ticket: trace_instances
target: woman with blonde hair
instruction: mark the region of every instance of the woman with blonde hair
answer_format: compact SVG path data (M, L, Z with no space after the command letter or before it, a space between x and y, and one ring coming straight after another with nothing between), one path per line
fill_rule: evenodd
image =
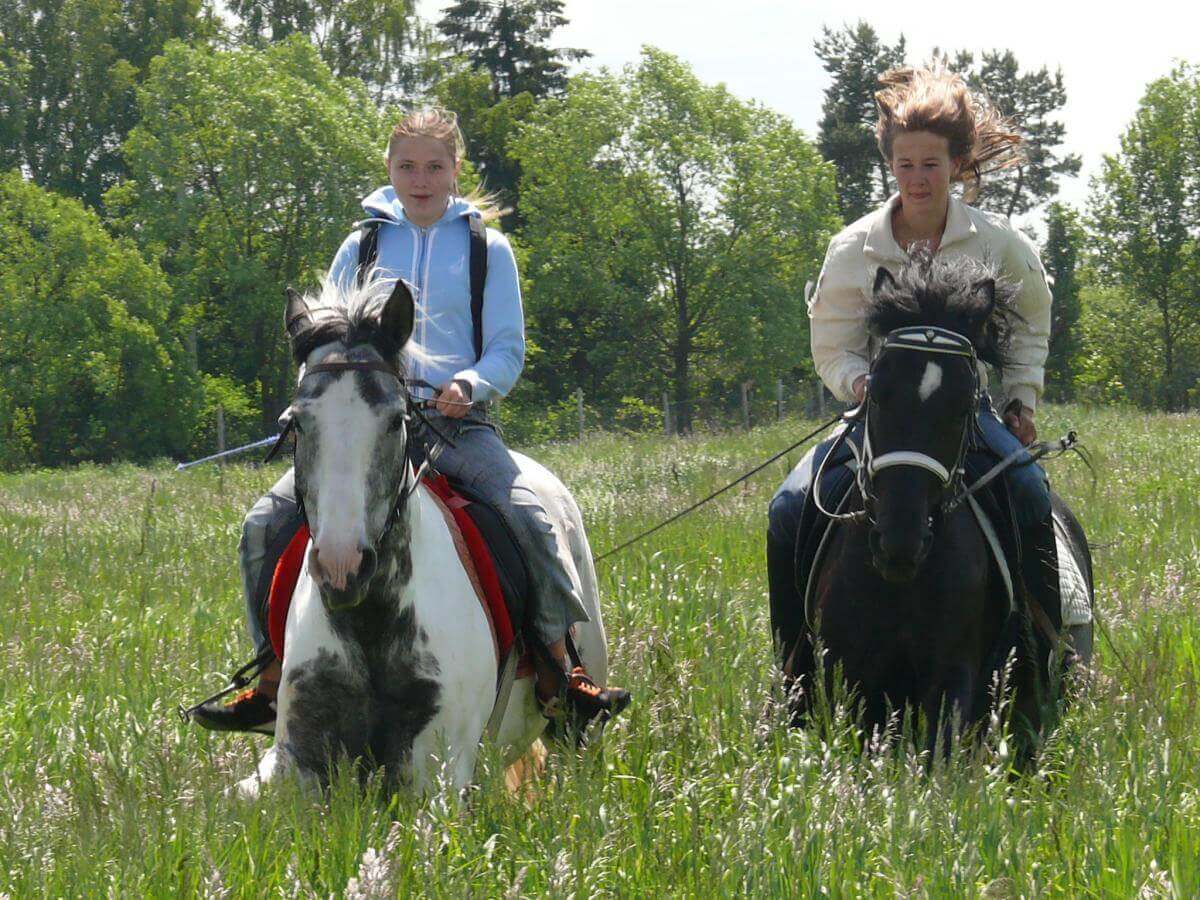
M622 709L630 696L619 688L601 688L581 669L568 666L565 639L572 625L588 619L578 592L574 562L560 550L553 523L536 491L514 461L488 417L486 403L510 392L522 371L525 356L524 323L516 261L504 234L482 225L498 213L487 195L460 196L458 182L465 146L454 113L439 109L422 109L404 116L389 136L386 158L390 183L367 196L362 204L368 218L344 240L330 267L329 280L348 289L367 278L406 279L422 308L411 342L417 346L408 380L411 393L427 405L429 425L416 427L411 440L427 452L442 434L453 434L453 444L443 444L436 455L436 468L496 508L516 537L530 563L534 636L550 652L535 656L538 667L537 693L548 716L556 715L564 699L579 722ZM293 478L290 470L245 517L240 557L250 634L260 656L271 647L265 626L265 602L276 560L299 523ZM207 703L194 714L200 725L218 730L273 730L280 661L275 659L263 672L256 687L227 704Z
M961 185L964 198L973 198L985 174L1020 162L1020 136L983 97L972 92L960 76L938 69L903 69L886 73L876 94L878 147L896 181L897 192L880 207L844 229L831 240L818 282L809 300L813 360L821 380L840 400L862 404L867 391L872 348L865 319L874 281L881 266L895 276L915 248L923 247L941 259L968 257L990 264L1020 289L1015 300L1009 364L1000 375L1002 419L985 394L978 413L979 431L990 452L1001 458L1037 440L1035 414L1042 392L1050 329L1051 292L1035 246L1005 218L973 207L953 194L953 186ZM812 450L789 475L772 500L769 511L768 566L772 620L777 631L802 629L804 600L796 584L795 552L808 538L798 532L813 476L833 440ZM1057 570L1046 562L1055 560L1049 484L1042 468L1028 459L1004 472L1024 548L1026 585L1056 626L1062 625Z

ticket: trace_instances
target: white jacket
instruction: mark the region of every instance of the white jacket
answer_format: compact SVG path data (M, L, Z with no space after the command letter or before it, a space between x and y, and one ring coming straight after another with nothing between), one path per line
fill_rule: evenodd
M872 348L866 325L866 311L878 266L886 266L894 276L907 257L894 238L891 226L892 212L900 198L896 194L879 209L854 222L831 240L819 279L809 301L812 353L819 377L841 401L854 401L853 385L857 377L868 373ZM1051 294L1039 256L1032 242L1003 216L981 211L950 197L946 227L936 255L951 258L963 255L997 265L1001 274L1021 287L1014 306L1021 319L1014 321L1010 351L1011 365L1002 373L1002 404L1017 399L1033 410L1042 394L1051 322Z

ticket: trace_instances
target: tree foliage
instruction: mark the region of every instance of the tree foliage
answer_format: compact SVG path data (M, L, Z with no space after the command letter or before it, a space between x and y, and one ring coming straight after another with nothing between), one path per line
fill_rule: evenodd
M0 179L0 469L176 454L186 449L199 397L197 381L189 371L185 352L171 331L171 290L159 267L146 262L131 243L110 238L95 214L74 200L53 195L10 171Z
M1081 347L1079 325L1081 309L1079 272L1080 256L1086 237L1077 214L1064 204L1053 203L1048 207L1046 219L1047 237L1042 252L1042 261L1050 278L1053 300L1049 353L1046 365L1046 392L1052 399L1063 400L1072 398Z
M879 77L888 70L905 64L905 41L903 36L892 46L882 43L871 25L861 20L856 24L836 31L824 27L820 38L814 41L815 52L832 79L825 91L818 143L823 156L834 164L837 171L838 198L844 222L851 222L866 214L890 195L892 188L888 169L879 153L875 134L876 110L874 95L879 88Z
M1141 353L1155 362L1154 402L1175 410L1194 400L1200 372L1200 234L1195 223L1200 222L1200 77L1194 68L1183 66L1149 85L1133 120L1121 140L1121 152L1105 156L1101 175L1091 186L1091 228L1095 264L1105 283L1124 294L1131 309L1144 306L1153 313L1154 328L1142 336Z
M802 285L818 271L825 243L838 224L833 174L810 143L782 117L733 97L721 86L705 86L675 56L647 47L639 64L620 75L575 76L564 101L543 102L515 145L528 224L521 235L529 251L526 273L531 297L529 312L538 352L531 360L530 374L554 400L580 386L592 397L614 404L625 394L654 397L669 383L686 430L698 386L726 385L798 365L808 341Z
M120 144L137 120L136 87L145 78L150 62L171 39L195 40L210 36L215 30L200 0L6 0L0 7L0 164L18 166L38 184L98 206L103 192L127 174Z
M1066 92L1061 69L1051 75L1047 67L1034 71L1022 72L1012 51L996 51L982 52L977 65L971 52L961 51L950 64L951 69L963 75L972 88L982 91L1001 113L1014 121L1023 138L1024 162L1019 166L992 173L983 182L974 205L1010 216L1026 212L1056 195L1060 177L1077 175L1082 162L1077 154L1059 154L1065 135L1065 126L1056 116L1066 103Z
M243 43L260 48L283 41L296 34L306 35L317 49L325 63L336 76L358 77L370 87L376 99L381 100L410 92L421 77L420 57L428 39L427 30L417 17L413 0L232 0L229 7L239 18L237 33Z
M331 255L362 213L358 200L385 178L382 156L387 126L358 81L338 81L306 39L297 36L268 48L217 52L174 44L153 64L151 77L139 93L142 118L124 148L134 178L110 195L124 225L160 259L173 281L182 316L196 327L199 368L206 373L228 376L254 397L266 429L290 395L290 362L279 326L285 285L311 281L328 266Z
M549 43L554 31L567 23L562 0L458 0L444 9L437 27L455 53L465 56L473 67L489 73L494 99L511 98L523 93L531 94L535 98L559 95L565 90L567 82L566 63L589 57L589 52L580 49L551 47Z

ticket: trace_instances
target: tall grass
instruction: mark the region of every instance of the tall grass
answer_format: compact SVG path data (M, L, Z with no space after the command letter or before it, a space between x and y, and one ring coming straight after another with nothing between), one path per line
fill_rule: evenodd
M242 514L281 471L277 468L83 468L0 478L0 804L0 892L18 896L146 895L267 896L663 895L1191 896L1200 891L1200 657L1200 506L1200 418L1059 407L1042 416L1047 435L1075 427L1097 458L1098 484L1075 462L1052 463L1054 484L1072 501L1097 548L1098 603L1116 648L1100 642L1096 682L1070 710L1030 776L1012 777L1006 748L998 739L927 774L911 752L872 753L841 719L821 735L784 729L770 659L763 552L766 502L788 468L783 462L690 517L599 566L613 661L612 680L633 690L636 704L610 728L603 754L552 753L546 774L528 797L511 797L490 757L465 802L386 795L342 772L324 799L281 786L252 806L225 796L233 781L249 772L266 740L208 734L180 724L174 705L219 687L231 664L247 655L235 555ZM597 554L783 447L805 424L793 421L742 434L679 439L596 436L584 443L534 449L573 489L586 515Z

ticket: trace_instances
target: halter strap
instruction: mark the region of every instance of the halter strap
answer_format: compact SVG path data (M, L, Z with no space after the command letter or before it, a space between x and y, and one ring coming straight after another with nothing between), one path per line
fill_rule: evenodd
M395 366L382 360L367 360L357 361L338 359L331 361L323 362L307 367L303 377L307 377L312 374L352 371L378 371L391 376L402 382L403 378Z

